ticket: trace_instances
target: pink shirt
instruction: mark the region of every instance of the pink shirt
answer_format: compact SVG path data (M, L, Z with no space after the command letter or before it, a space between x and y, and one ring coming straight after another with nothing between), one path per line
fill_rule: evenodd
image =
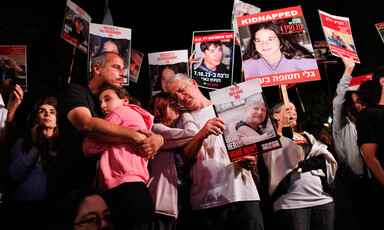
M86 138L83 143L83 151L86 156L92 156L96 154L102 153L97 174L95 180L96 181L98 190L105 191L115 187L125 182L141 182L145 183L148 181L149 175L147 167L148 161L135 152L133 148L126 143L104 143L98 142L89 138ZM106 120L117 125L133 129L135 130L142 129L150 130L153 123L153 116L148 112L140 107L131 104L127 106L119 106L115 108L109 113L105 119Z

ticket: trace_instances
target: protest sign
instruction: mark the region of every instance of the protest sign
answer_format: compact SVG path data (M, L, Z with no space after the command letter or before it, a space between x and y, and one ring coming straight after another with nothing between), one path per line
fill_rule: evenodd
M364 75L360 76L354 77L350 80L350 82L348 86L348 91L357 91L360 85L364 82L369 79L373 79L372 78L373 73Z
M81 50L86 53L88 48L89 25L91 21L91 17L82 9L70 0L67 0L67 4L65 13L62 32L61 37L70 43L76 46Z
M221 118L226 122L223 134L224 141L231 161L237 160L247 156L259 154L271 150L282 147L278 135L272 122L270 113L262 91L258 79L248 81L227 87L210 92L209 95L217 117Z
M337 58L331 54L328 44L325 40L320 40L322 41L314 41L313 43L314 51L317 63L320 64L337 64Z
M192 51L196 51L194 58L199 58L197 63L193 64L191 70L191 78L195 80L199 87L209 89L218 89L229 86L233 84L233 65L234 43L234 32L231 30L217 30L213 31L197 31L193 32Z
M306 24L301 7L296 6L292 7L258 13L237 18L237 22L239 31L242 50L242 57L245 81L258 78L262 87L309 81L320 80L320 76Z
M238 45L240 45L239 35L237 23L237 18L246 15L260 13L260 8L257 7L247 3L237 0L235 0L234 3L232 14L232 29L234 30L235 36L235 43Z
M358 57L353 39L352 32L350 26L349 18L347 17L335 16L319 10L320 19L321 21L324 34L330 48L332 54L336 56L340 57L340 55L348 58L353 57L354 62L360 63L359 57Z
M26 49L26 45L0 45L0 92L10 92L14 90L16 83L23 89L23 91L27 91L27 68Z
M91 65L92 57L100 53L105 52L112 52L116 53L123 59L124 65L124 69L125 75L123 81L123 85L129 85L129 68L130 64L131 44L131 29L107 25L91 23L90 26L90 32L88 56L88 62L89 76L91 76L92 70Z
M383 42L384 42L384 22L380 23L375 24L375 26Z
M166 84L169 78L178 73L188 74L188 50L176 50L172 51L166 51L153 53L149 53L148 56L149 69L151 86L151 96L152 96L160 92L166 92Z
M136 51L132 49L131 51L130 70L129 80L133 82L137 83L141 67L144 54L140 52Z

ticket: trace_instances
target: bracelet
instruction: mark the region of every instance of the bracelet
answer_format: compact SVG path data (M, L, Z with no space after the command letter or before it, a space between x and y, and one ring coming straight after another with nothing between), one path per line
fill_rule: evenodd
M160 147L164 145L164 140L163 136L159 134L162 140L161 146Z

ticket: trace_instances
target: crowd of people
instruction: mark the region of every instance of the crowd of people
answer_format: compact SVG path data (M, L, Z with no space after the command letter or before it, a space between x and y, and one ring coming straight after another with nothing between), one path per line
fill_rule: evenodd
M354 67L354 60L342 57L346 69L338 84L333 104L333 140L321 139L305 130L299 130L296 109L293 102L279 101L270 107L272 119L281 142L282 148L270 151L258 156L247 156L235 162L230 162L222 135L226 128L224 120L217 118L211 102L200 90L196 82L186 74L178 73L167 79L164 91L153 96L146 107L138 99L131 96L121 85L125 74L123 60L117 53L106 51L92 57L92 75L87 86L71 82L60 94L60 99L48 96L36 101L29 115L22 133L16 131L14 116L25 95L18 84L11 93L7 104L0 100L1 114L0 160L1 166L1 206L4 223L12 223L13 229L24 226L46 229L241 229L380 229L384 188L384 121L382 116L384 103L384 68L379 69L370 80L362 84L358 91L347 91ZM237 129L250 127L246 120Z

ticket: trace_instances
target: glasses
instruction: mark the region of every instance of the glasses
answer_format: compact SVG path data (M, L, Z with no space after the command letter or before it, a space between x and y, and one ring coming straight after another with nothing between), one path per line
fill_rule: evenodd
M102 218L97 217L92 217L80 222L72 224L74 225L78 225L83 227L87 229L97 229L102 224L102 220L104 220L108 223L111 223L111 216L109 213Z

